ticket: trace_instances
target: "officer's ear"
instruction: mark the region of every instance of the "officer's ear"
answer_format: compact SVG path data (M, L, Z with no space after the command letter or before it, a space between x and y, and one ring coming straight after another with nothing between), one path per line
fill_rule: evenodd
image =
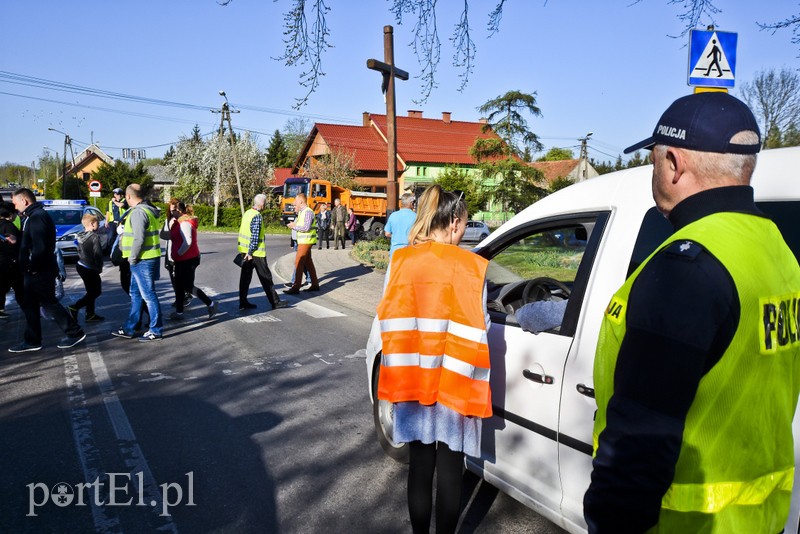
M667 147L665 157L669 165L669 170L672 174L671 181L673 184L677 184L688 168L686 167L687 161L684 153L680 148L672 147Z

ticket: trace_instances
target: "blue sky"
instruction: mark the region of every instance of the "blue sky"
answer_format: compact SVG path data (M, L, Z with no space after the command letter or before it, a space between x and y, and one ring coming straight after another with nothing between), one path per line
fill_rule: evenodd
M323 56L324 77L318 90L298 112L292 105L307 92L297 83L302 68L288 67L273 59L283 53L283 14L290 0L235 0L225 8L210 0L131 1L67 0L2 1L0 13L4 28L0 36L0 71L143 97L204 106L209 110L139 104L12 84L0 76L0 162L31 164L47 146L62 153L63 137L48 126L66 132L74 139L76 153L93 139L113 157L121 158L121 148L145 148L149 157L158 157L197 123L203 133L213 132L219 117L208 111L221 105L218 90L225 90L232 105L256 106L266 111L244 111L233 116L234 126L261 132L259 143L266 147L273 132L293 117L306 116L313 122L360 124L361 112L385 113L379 74L366 68L367 58L383 59L383 25L394 25L396 66L412 73L411 80L397 82L397 114L416 108L432 119L449 110L453 120L478 121L477 106L511 89L536 94L543 117L527 119L546 147L577 147L579 138L591 131L590 157L611 161L629 145L650 134L659 115L672 100L692 91L687 85L688 37L674 38L683 30L679 7L664 0L507 0L499 33L487 38L486 21L497 0L470 2L470 17L477 49L476 66L466 90L459 92L459 71L449 65L453 53L449 38L463 3L456 0L439 0L437 11L442 48L437 87L426 103L419 104L422 82L415 78L421 70L410 47L413 15L398 25L389 11L390 2L382 0L327 0L331 47ZM715 0L717 29L738 32L737 87L763 69L800 68L799 51L786 30L773 34L759 29L755 22L776 22L799 12L797 0L742 1Z

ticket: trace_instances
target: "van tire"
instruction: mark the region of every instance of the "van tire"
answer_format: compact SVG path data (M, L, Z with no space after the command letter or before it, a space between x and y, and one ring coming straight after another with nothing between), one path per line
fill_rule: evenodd
M377 398L378 381L380 370L380 354L375 360L372 384L373 402L373 419L378 440L385 453L393 459L401 463L408 463L409 459L409 448L407 443L395 443L392 438L394 408L393 404L387 401L382 401Z

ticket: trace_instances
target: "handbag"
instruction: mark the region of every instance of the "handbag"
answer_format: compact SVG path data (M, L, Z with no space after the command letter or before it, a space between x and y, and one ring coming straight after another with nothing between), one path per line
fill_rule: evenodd
M245 255L245 254L240 252L234 257L233 261L237 266L241 268L243 266Z

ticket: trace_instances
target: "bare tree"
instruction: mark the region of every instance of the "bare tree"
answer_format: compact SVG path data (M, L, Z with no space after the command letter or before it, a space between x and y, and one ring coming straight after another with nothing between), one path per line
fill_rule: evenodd
M764 30L771 30L774 35L779 29L792 28L792 32L793 36L791 42L797 45L800 45L800 12L799 14L789 17L781 21L773 23L758 23L759 27Z
M325 19L330 10L327 0L286 0L291 7L284 15L284 53L274 59L282 61L288 66L304 66L305 70L300 75L300 84L309 90L304 96L296 99L295 109L303 106L320 84L320 78L326 74L322 69L322 54L332 46L329 41L330 33ZM402 25L404 18L409 15L415 19L411 44L421 68L418 78L422 81L421 98L416 103L425 103L437 85L436 76L441 56L441 42L439 36L436 9L439 0L392 0L389 8L398 25ZM469 0L461 0L463 5L450 38L454 51L452 59L453 65L461 70L459 92L465 88L473 71L477 54L477 47L472 37L469 15ZM677 37L683 37L692 29L709 24L716 24L714 17L722 11L714 4L719 0L666 0L668 4L682 7L677 18L684 23L682 32ZM793 27L793 43L800 44L800 14L775 23L758 24L763 29L775 30ZM493 0L497 3L488 16L487 30L490 36L499 31L506 0ZM221 6L228 6L233 0L216 0ZM633 0L632 5L645 1Z
M760 71L752 81L744 83L741 88L741 94L754 113L759 121L765 148L770 134L775 131L784 131L791 123L800 124L800 75L795 71L783 67L779 72L773 69Z
M309 178L327 180L333 184L348 189L357 189L361 186L354 180L357 174L357 168L355 162L355 153L339 148L331 147L330 151L326 154L315 157L314 160L305 171L305 175Z

